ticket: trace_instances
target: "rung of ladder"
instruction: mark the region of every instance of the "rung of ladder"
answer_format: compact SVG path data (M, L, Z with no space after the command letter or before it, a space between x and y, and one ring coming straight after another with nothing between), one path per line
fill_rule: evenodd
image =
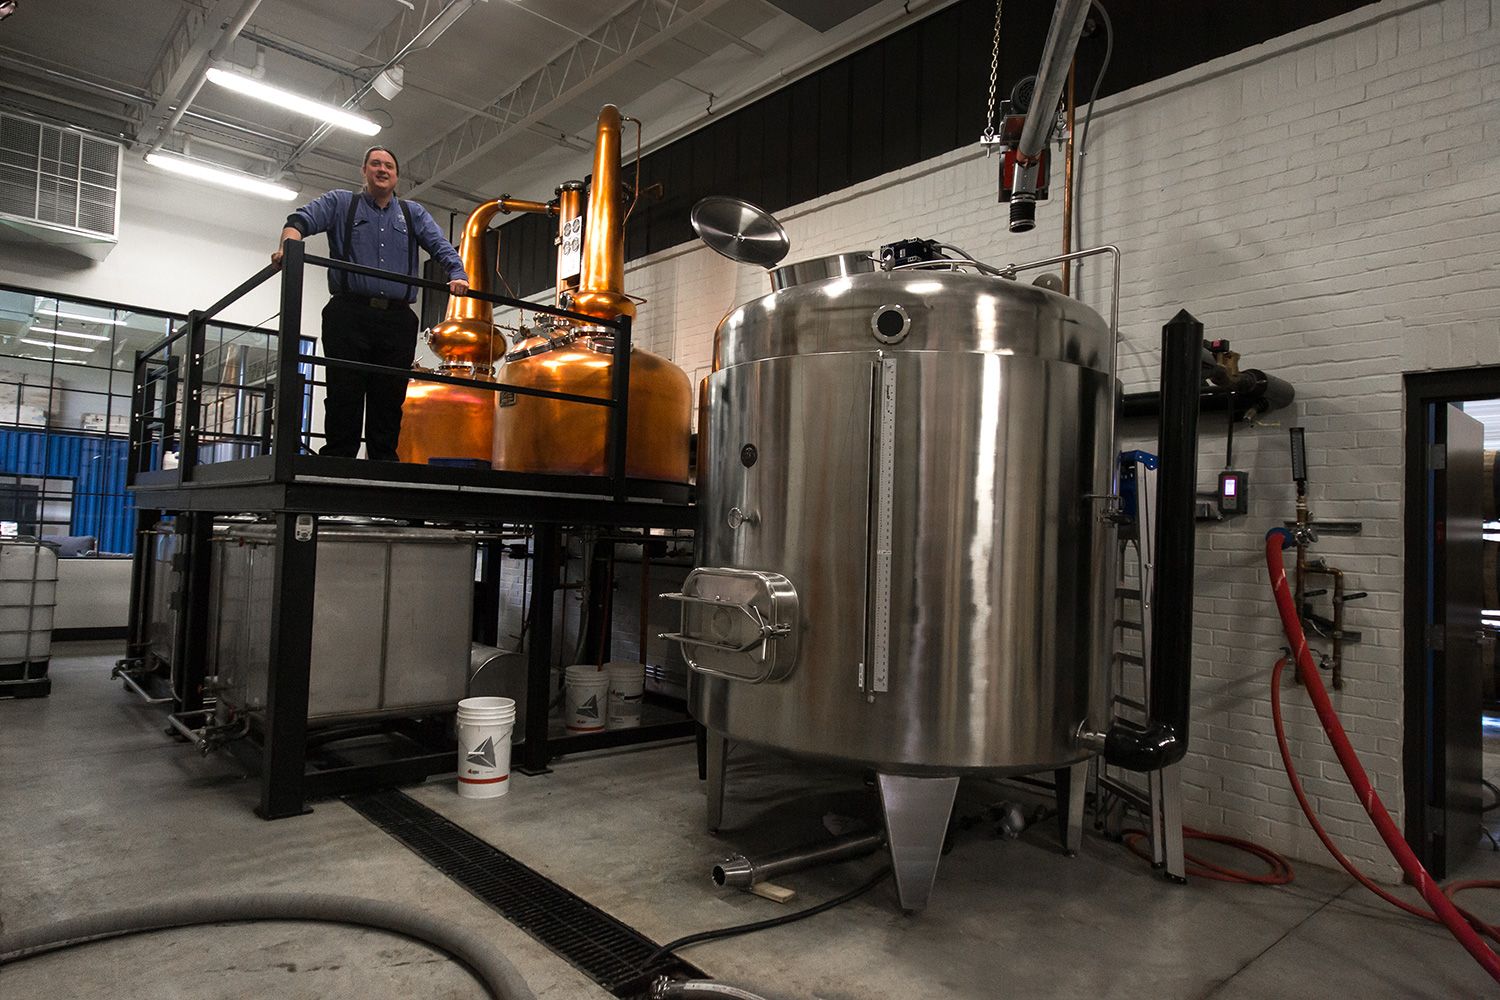
M1115 621L1116 628L1126 629L1134 631L1143 631L1145 626L1140 622L1123 619L1119 619Z
M1116 592L1117 597L1133 600L1140 600L1141 596L1141 591L1137 588L1121 588L1117 587Z
M1142 712L1147 712L1147 707L1145 703L1120 695L1116 695L1113 699L1113 704L1124 706Z
M1123 652L1117 652L1116 656L1122 662L1144 667L1146 664L1143 657Z

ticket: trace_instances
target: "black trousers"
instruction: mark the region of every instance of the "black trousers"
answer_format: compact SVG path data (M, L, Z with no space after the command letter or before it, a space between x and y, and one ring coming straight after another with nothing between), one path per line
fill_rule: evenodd
M397 447L408 378L328 367L326 371L325 442L320 454L354 458L358 452L363 424L368 459L397 462ZM404 370L411 368L415 355L418 318L410 306L397 305L381 310L355 298L334 296L323 309L322 349L326 358L368 363Z

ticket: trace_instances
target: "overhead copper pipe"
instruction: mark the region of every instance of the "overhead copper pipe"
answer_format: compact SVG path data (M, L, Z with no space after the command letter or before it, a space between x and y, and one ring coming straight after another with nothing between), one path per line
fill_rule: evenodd
M488 270L485 265L483 239L495 214L527 213L557 214L557 207L548 203L503 197L482 204L472 211L466 223L459 251L463 266L471 279L471 289L491 293ZM448 320L479 319L490 322L492 318L492 304L478 299L467 297L454 297L450 299L447 315Z
M624 292L624 231L620 181L621 169L621 113L616 106L607 104L599 112L593 174L586 219L583 270L579 289L574 296L574 307L577 311L604 319L635 315L635 304Z
M445 318L428 332L428 343L445 365L472 365L484 375L503 351L494 348L493 306L490 302L468 296L450 296ZM464 268L471 279L471 290L487 293L493 292L490 271L485 265L484 236L494 215L520 212L556 215L557 206L542 202L502 197L482 204L472 211L466 223L459 251Z

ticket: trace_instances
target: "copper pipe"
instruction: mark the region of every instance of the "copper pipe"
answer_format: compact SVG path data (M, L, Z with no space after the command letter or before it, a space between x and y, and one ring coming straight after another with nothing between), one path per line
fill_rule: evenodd
M489 374L496 358L504 353L503 345L497 350L492 340L498 333L493 324L493 308L490 302L467 296L450 296L445 317L429 331L427 341L444 366L470 365L480 374ZM492 293L490 270L484 264L484 235L496 213L527 212L555 215L557 207L541 202L503 197L481 204L471 213L466 223L459 250L463 265L470 278L473 291Z
M1074 177L1074 143L1076 62L1076 58L1070 66L1067 85L1066 112L1066 124L1068 135L1066 142L1062 254L1071 254L1072 244ZM1063 261L1062 289L1063 295L1071 295L1071 279L1072 261Z
M472 211L466 223L459 250L463 265L471 280L472 289L490 294L489 270L485 267L484 252L484 236L495 214L527 213L557 214L559 208L555 205L534 201L502 197L482 204ZM450 298L446 317L448 321L465 320L480 320L486 323L492 322L492 303L465 296Z
M570 297L578 288L580 275L564 275L562 268L562 259L561 246L562 234L569 224L583 215L585 185L579 181L569 181L562 184L556 191L559 229L558 243L559 249L555 299L554 304L562 308L565 297Z
M635 303L624 294L624 233L620 192L621 154L621 112L613 105L605 105L599 113L593 174L586 221L583 269L579 291L575 294L573 309L603 319L614 319L622 315L635 317Z

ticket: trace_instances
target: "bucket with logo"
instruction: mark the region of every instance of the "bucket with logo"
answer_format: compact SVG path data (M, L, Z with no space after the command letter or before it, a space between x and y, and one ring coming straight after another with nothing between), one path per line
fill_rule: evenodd
M457 767L459 796L469 798L489 798L506 795L509 788L511 737L516 715L514 700L502 697L477 697L460 700L457 712Z
M638 662L613 661L605 665L605 671L609 679L607 716L606 721L607 728L611 730L640 727L645 675L645 665Z
M591 664L568 666L565 671L565 729L571 733L590 733L603 731L606 727L609 684L609 673Z

